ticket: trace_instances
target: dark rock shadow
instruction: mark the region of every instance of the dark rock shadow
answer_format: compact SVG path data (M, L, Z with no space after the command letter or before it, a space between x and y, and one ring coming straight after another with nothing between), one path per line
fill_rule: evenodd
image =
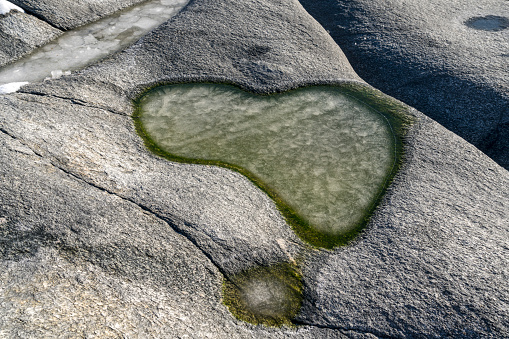
M474 145L503 167L509 170L509 96L503 89L478 83L462 78L445 68L431 67L422 64L417 60L411 60L389 46L384 46L384 41L369 41L370 28L365 27L366 23L360 21L367 15L362 8L336 0L299 0L303 6L329 33L345 54L356 72L367 82L387 94L396 98L417 109Z

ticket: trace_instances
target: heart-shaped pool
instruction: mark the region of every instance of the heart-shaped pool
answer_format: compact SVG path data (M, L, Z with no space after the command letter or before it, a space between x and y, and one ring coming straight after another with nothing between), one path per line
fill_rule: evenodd
M135 117L139 131L151 147L171 160L223 166L241 172L271 196L296 232L302 239L316 246L331 248L343 243L349 234L365 225L392 173L396 162L396 139L388 119L381 113L333 86L316 86L302 88L280 94L266 95L254 94L229 85L207 84L179 84L158 87L147 92L138 100L138 111Z

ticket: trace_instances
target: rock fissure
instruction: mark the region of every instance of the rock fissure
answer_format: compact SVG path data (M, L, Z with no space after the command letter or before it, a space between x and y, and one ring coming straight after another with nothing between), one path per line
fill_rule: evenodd
M139 208L153 216L167 224L173 231L189 240L218 270L224 277L228 277L227 273L217 264L213 257L201 248L196 240L191 236L177 227L173 221L169 218L161 215L153 211L149 208L130 199L122 196L116 193L99 186L84 179L65 169L55 165L52 162L52 165L61 170L68 175L89 185L104 192L118 197L123 200L133 204L139 207ZM181 221L185 224L189 224L184 221ZM177 217L174 218L178 219Z
M378 338L389 339L392 337L388 336L358 329L352 329L336 326L325 325L321 325L310 323L303 321L294 320L294 323L297 325L305 326L314 328L340 331L344 334L347 335L347 333L352 332L353 332L361 334L369 334L373 335Z
M217 269L226 279L228 279L228 275L214 259L212 256L202 249L194 238L176 226L174 221L153 211L149 208L130 199L122 196L86 180L78 176L70 171L55 164L51 161L48 162L53 166L66 174L76 180L84 183L106 193L116 196L121 199L137 206L141 209L146 212L167 224L173 231L189 240ZM37 156L43 159L46 158L21 139L15 136L4 129L0 127L0 132L1 132L18 141L22 144L27 147ZM180 220L183 223L190 226L187 222ZM175 219L179 219L176 216Z
M24 9L26 14L27 14L42 21L47 24L53 28L58 30L62 33L66 31L58 27L51 22L31 11L26 9Z
M86 101L75 98L69 97L60 96L56 95L43 93L32 91L21 91L21 90L17 92L20 93L24 94L45 97L50 97L59 99L71 102L72 104L76 104L85 107L94 108L104 110L110 113L123 116L128 116L128 114L113 110L110 108L104 106L100 106L94 105ZM24 101L28 101L18 96L17 98Z

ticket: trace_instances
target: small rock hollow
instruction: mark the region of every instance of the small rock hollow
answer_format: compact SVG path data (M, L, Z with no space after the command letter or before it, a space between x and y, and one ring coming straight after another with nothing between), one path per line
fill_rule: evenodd
M499 16L489 15L482 17L473 17L467 20L465 23L468 27L478 30L489 31L500 31L509 28L509 18Z
M300 309L302 298L302 284L300 274L293 265L286 263L282 263L266 267L257 267L240 273L224 281L223 288L223 301L233 315L239 319L254 324L262 324L268 326L273 326L292 325L292 320L297 314Z

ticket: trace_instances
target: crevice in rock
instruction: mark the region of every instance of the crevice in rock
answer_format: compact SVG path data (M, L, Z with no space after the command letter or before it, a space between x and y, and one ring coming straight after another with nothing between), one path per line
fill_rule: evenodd
M52 23L48 21L44 18L36 13L30 10L31 9L25 6L21 3L16 2L16 5L23 9L25 12L25 14L29 15L47 24L63 33L64 32L66 31L61 28L56 26Z
M336 326L326 325L322 325L310 323L308 323L304 321L294 320L294 324L302 326L313 327L311 328L327 329L332 330L339 331L346 335L350 332L354 332L360 334L370 334L378 338L388 339L392 338L391 336L379 334L368 331L357 329L352 329Z
M174 232L184 237L194 245L216 268L223 276L224 278L228 279L228 273L216 262L212 256L202 249L194 238L185 232L184 232L176 226L174 221L153 211L149 208L130 199L117 194L86 180L63 168L55 164L50 160L46 159L54 167L58 169L74 179L106 193L116 196L121 199L137 206L141 209L146 212L167 224ZM13 135L4 129L0 127L0 132L1 132L18 141L22 144L30 149L34 154L42 159L45 159L43 155L39 153L21 139ZM182 220L178 220L186 225L190 224Z
M85 107L99 109L104 110L110 113L123 116L125 117L130 115L117 111L116 111L108 107L94 105L82 100L70 97L66 97L50 94L32 91L18 91L17 93L37 96L44 97L50 97L68 101L73 104L76 104ZM18 96L17 98L24 101L29 101Z

